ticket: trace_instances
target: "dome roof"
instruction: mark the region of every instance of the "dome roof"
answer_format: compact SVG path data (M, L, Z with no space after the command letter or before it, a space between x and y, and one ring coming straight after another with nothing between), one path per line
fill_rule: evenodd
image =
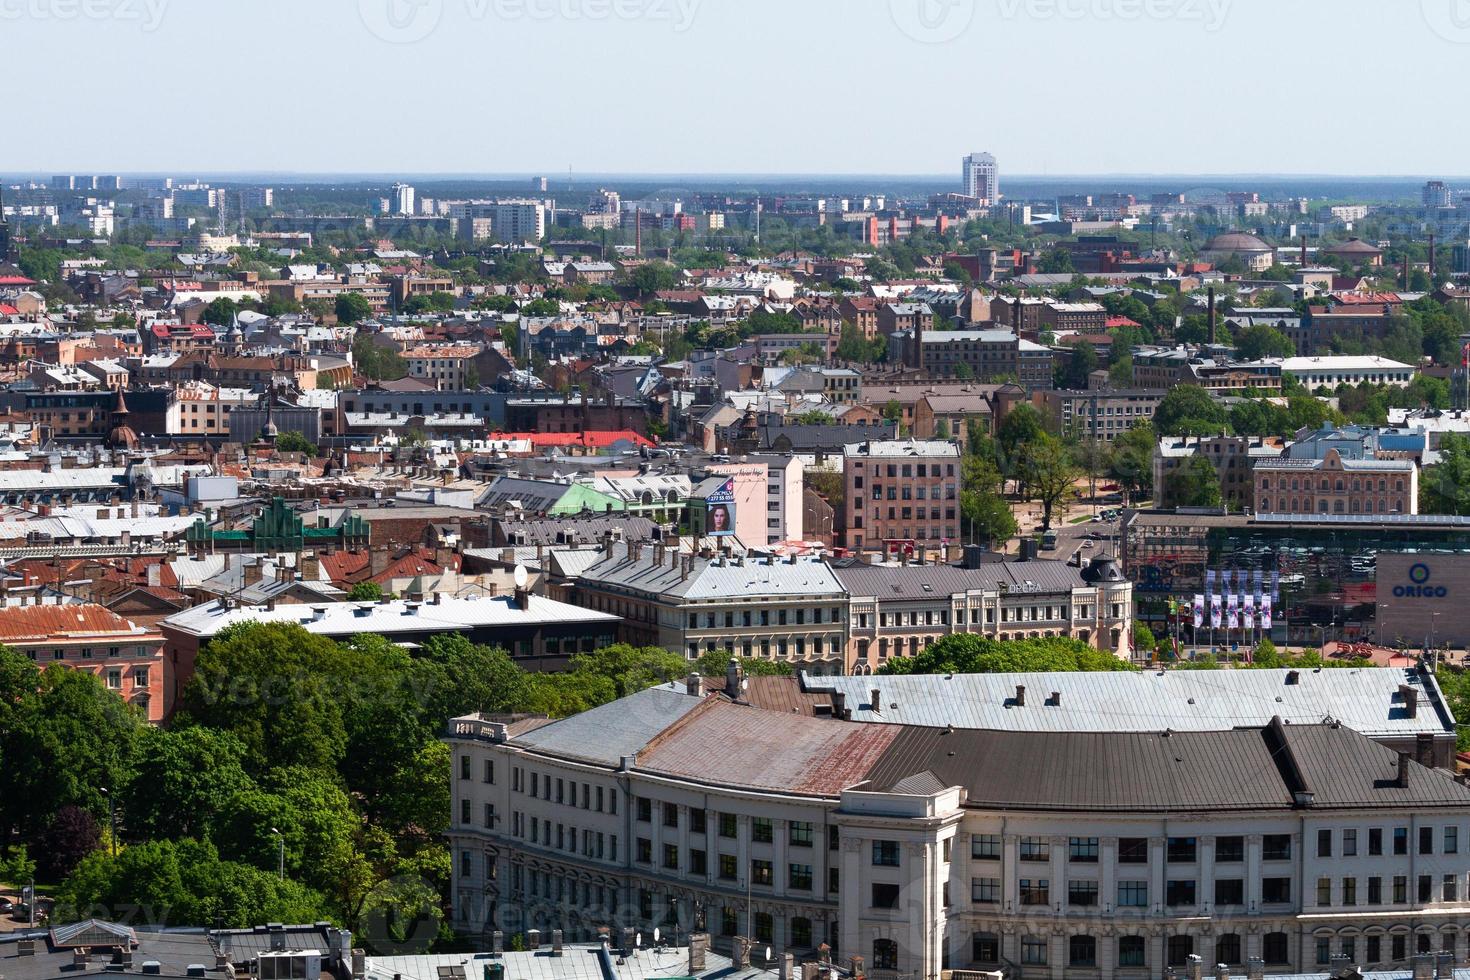
M1323 249L1326 254L1355 254L1376 255L1381 254L1381 250L1359 238L1355 237L1346 242Z
M1271 251L1273 248L1257 237L1243 232L1228 232L1212 238L1205 246L1205 251L1222 252L1260 252Z

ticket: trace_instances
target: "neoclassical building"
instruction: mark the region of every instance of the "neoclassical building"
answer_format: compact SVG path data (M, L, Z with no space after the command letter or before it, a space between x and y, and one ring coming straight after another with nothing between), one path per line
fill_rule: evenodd
M1444 952L1460 963L1470 951L1470 790L1436 765L1455 725L1431 674L1386 669L1354 671L1220 671L1179 686L1148 675L1111 675L1093 696L1068 698L1089 675L1017 675L963 688L948 707L932 687L943 678L853 678L871 691L727 677L722 691L706 691L699 678L644 691L568 719L466 716L451 721L453 925L464 934L562 927L575 940L605 925L682 932L707 928L719 945L743 937L809 958L823 942L874 980L940 980L943 971L998 970L1029 979L1143 980L1221 963L1239 975L1320 972L1349 963L1365 969L1403 968L1418 953ZM926 725L879 719L904 705ZM963 727L993 714L1014 719L1005 727Z

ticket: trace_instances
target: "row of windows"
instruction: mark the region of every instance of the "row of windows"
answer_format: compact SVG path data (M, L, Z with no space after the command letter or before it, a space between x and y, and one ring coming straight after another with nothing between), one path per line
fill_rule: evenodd
M875 477L885 475L890 478L903 477L956 477L956 464L887 464L874 463L872 472ZM863 472L864 464L860 461L854 461L850 464L855 472ZM861 489L861 483L855 484Z
M1340 493L1346 492L1348 486L1344 478L1337 478L1334 482L1325 477L1318 480L1318 490L1323 492L1334 491ZM1371 493L1374 488L1374 481L1370 479L1360 482L1359 478L1353 478L1351 482L1351 491L1358 492L1365 489ZM1311 478L1301 479L1291 478L1289 490L1301 489L1310 491L1312 487ZM1394 490L1401 493L1406 489L1405 482L1401 477L1394 481ZM1272 490L1271 476L1267 475L1262 478L1261 490ZM1377 492L1386 492L1388 488L1388 480L1380 478L1377 482ZM1288 490L1288 481L1286 477L1279 477L1276 489Z
M572 807L611 814L617 814L617 793L598 786L529 771L529 783L524 772L519 766L512 769L512 792L525 792L532 797ZM488 763L486 782L493 782L493 765ZM462 757L461 767L462 778L467 778L465 764Z
M1021 878L1018 882L1019 904L1025 906L1047 906L1052 904L1052 888L1048 878ZM1146 908L1149 904L1149 882L1144 880L1124 880L1116 883L1116 906L1120 908ZM1198 906L1197 882L1192 879L1172 879L1165 882L1164 904L1171 907ZM1094 880L1070 880L1067 884L1067 902L1071 907L1094 907L1100 905L1100 884ZM1213 897L1215 906L1241 906L1245 904L1244 880L1239 878L1215 879ZM1002 900L1002 882L998 877L972 878L971 899L973 904L998 905ZM1291 902L1291 879L1287 877L1267 877L1261 879L1262 902L1269 904L1285 904Z
M823 607L816 607L810 610L810 618L806 608L791 610L780 608L774 610L774 624L772 610L767 608L732 610L722 612L688 613L687 619L688 629L700 628L700 619L706 629L719 628L721 623L726 628L779 625L806 625L809 618L811 624L821 625L825 620L833 625L842 622L841 607L833 607L828 610Z
M1452 873L1437 876L1423 873L1416 878L1416 901L1422 903L1459 901L1460 875ZM1317 879L1316 890L1316 904L1321 907L1358 905L1358 878L1351 877L1341 879L1339 891L1334 896L1334 880L1328 876ZM1384 905L1383 877L1371 876L1366 879L1365 905ZM1408 902L1408 875L1395 875L1390 879L1392 904L1404 904Z
M1347 828L1339 832L1329 829L1317 830L1317 857L1333 857L1335 841L1342 856L1356 856L1358 852L1358 828ZM1448 855L1458 853L1458 825L1443 826L1440 832L1440 853ZM1422 826L1418 828L1417 853L1424 855L1435 854L1436 827ZM1376 856L1384 853L1384 837L1382 828L1369 828L1367 834L1367 854ZM1408 854L1409 832L1407 827L1392 828L1392 846L1394 855Z
M1194 863L1198 861L1199 849L1198 838L1181 836L1166 838L1165 857L1168 863ZM1146 864L1149 860L1149 839L1142 837L1118 837L1117 862L1125 864L1131 863ZM1245 836L1234 835L1216 837L1214 859L1216 863L1237 863L1245 861ZM1027 836L1018 840L1018 860L1043 862L1051 860L1051 837ZM1262 837L1262 859L1268 861L1286 861L1292 859L1292 839L1290 834L1269 834ZM1069 861L1079 863L1097 863L1099 854L1099 837L1070 837L1067 844ZM1002 839L1000 835L973 835L971 857L982 860L999 860L1002 855ZM1381 829L1370 830L1370 847L1376 839L1381 854ZM1399 846L1398 834L1405 834L1403 845L1407 845L1406 828L1399 828L1395 833L1395 848Z
M1066 965L1073 967L1094 967L1099 965L1098 942L1094 936L1080 935L1067 938ZM1120 967L1143 967L1148 965L1148 941L1144 936L1120 936L1116 942L1116 964ZM1228 933L1215 937L1213 961L1230 965L1243 963L1243 943L1240 934ZM1286 933L1270 933L1263 937L1262 951L1265 964L1269 966L1289 965L1290 940ZM977 933L972 936L972 958L979 964L996 964L1001 962L1000 937L990 933ZM1050 957L1049 941L1046 937L1026 935L1020 939L1022 965L1046 966ZM1165 955L1169 966L1184 966L1195 951L1194 937L1176 934L1165 941ZM1396 936L1395 959L1403 959L1403 936ZM896 947L891 950L885 947L881 954L896 964ZM1369 962L1382 962L1376 947L1370 953ZM874 946L875 964L880 955L879 944L892 941L877 940Z

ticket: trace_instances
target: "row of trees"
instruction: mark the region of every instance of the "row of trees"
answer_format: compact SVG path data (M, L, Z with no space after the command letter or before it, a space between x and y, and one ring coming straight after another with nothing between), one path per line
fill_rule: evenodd
M617 645L575 657L561 674L527 673L498 649L473 644L461 634L435 635L412 654L372 633L339 644L290 624L247 623L226 629L202 651L178 713L168 728L151 728L92 674L53 666L42 672L28 659L0 647L0 876L23 878L33 870L58 885L58 917L97 915L136 921L234 926L263 922L331 920L347 926L378 950L428 942L440 933L450 865L441 837L450 816L449 758L439 737L448 718L475 711L534 711L562 717L687 673L689 662L667 650ZM724 657L711 657L701 668L723 674ZM109 801L118 833L109 839Z

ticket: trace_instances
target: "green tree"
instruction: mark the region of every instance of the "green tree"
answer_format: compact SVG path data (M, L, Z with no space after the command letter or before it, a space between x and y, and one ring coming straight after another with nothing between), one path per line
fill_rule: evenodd
M1011 507L1002 497L994 493L966 490L961 492L961 535L967 543L982 543L994 546L1002 546L1016 535L1018 528Z
M1237 354L1244 360L1258 360L1270 357L1288 358L1295 355L1295 346L1292 341L1273 327L1263 324L1254 324L1241 330L1236 339Z
M1057 377L1061 387L1074 390L1086 390L1089 386L1089 377L1098 367L1098 358L1094 347L1090 342L1082 341L1072 348L1071 356L1067 360L1064 366L1058 366Z
M1446 433L1440 442L1439 463L1422 471L1420 485L1420 508L1421 513L1461 516L1470 516L1470 437L1459 433Z
M1133 360L1131 354L1124 354L1120 357L1116 355L1115 347L1115 355L1109 366L1108 375L1108 381L1111 386L1122 389L1132 387L1133 383Z
M381 599L384 593L380 584L370 580L356 582L348 591L347 600L357 602L376 602Z
M303 453L310 457L318 456L317 446L307 440L303 434L297 431L287 431L280 433L275 442L275 448L282 452Z
M1026 483L1034 492L1043 509L1042 530L1049 530L1058 511L1065 516L1067 503L1075 496L1075 484L1082 473L1062 441L1049 434L1044 434L1027 445L1023 468Z
M1035 672L1124 671L1135 670L1131 664L1107 652L1098 650L1078 640L1059 637L1038 638L1018 641L998 641L969 632L943 637L913 657L893 658L878 672L888 674L988 673Z
M121 812L129 835L136 839L163 838L173 839L205 835L222 806L234 795L253 785L245 770L245 745L232 735L195 725L183 725L170 728L149 728L140 733L132 760L133 772L124 792L120 796Z
M1165 498L1175 506L1192 507L1220 507L1223 503L1218 475L1209 460L1201 455L1193 455L1188 462L1174 470L1165 478Z
M346 325L353 325L372 316L372 310L370 302L362 294L355 292L347 292L339 295L335 301L334 312L339 323Z
M1153 427L1161 436L1207 435L1220 434L1228 430L1228 417L1224 408L1217 403L1204 388L1193 384L1180 384L1170 389L1159 403L1153 418Z
M679 280L678 270L673 266L663 262L649 261L635 267L629 277L629 281L640 297L646 297L657 292L674 288Z
M202 314L202 320L206 323L219 326L225 326L230 324L239 311L237 304L229 297L221 296L210 302L205 308Z
M1147 422L1137 424L1115 438L1107 472L1131 497L1151 492L1153 484L1153 457L1157 441L1153 425Z

